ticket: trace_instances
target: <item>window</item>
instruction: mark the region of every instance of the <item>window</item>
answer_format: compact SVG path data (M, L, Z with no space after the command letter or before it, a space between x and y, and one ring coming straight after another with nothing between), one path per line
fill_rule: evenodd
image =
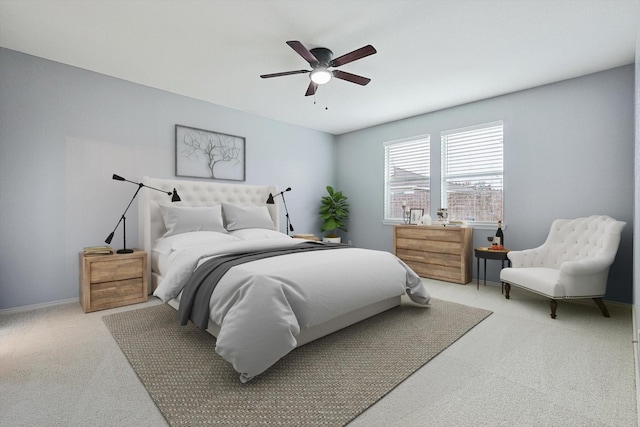
M430 135L423 135L407 139L388 142L384 145L385 160L384 201L384 221L403 221L404 208L422 208L426 214L430 211Z
M485 222L493 224L503 219L503 123L500 121L467 128L448 131L441 133L442 157L441 202L443 207L447 208L449 220L462 220L479 223Z

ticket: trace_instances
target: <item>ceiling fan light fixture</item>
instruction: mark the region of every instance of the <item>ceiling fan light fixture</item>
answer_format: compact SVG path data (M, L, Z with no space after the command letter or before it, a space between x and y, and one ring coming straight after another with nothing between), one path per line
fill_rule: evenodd
M327 69L323 67L319 67L310 72L310 79L315 83L320 85L328 83L332 77L332 72Z
M333 59L333 52L329 49L320 47L309 50L300 42L294 40L285 42L313 68L310 70L296 70L260 75L261 78L269 78L293 75L298 74L308 74L311 80L305 93L305 96L311 96L315 94L319 86L327 83L333 78L364 86L369 83L371 79L344 71L336 69L330 70L328 69L344 65L377 53L373 46L368 45Z

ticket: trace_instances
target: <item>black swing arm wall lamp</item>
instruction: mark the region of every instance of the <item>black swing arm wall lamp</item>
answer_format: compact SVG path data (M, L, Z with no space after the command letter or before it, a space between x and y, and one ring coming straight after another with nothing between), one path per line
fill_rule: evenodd
M290 221L290 219L284 195L285 192L291 191L291 187L288 187L287 189L276 194L275 196L270 193L268 198L266 202L268 204L273 204L275 203L274 198L280 196L281 196L285 210L286 222L287 234L288 236L290 231L293 233L294 229Z
M113 173L112 179L120 181L124 181L138 185L137 189L112 232L108 236L105 241L105 243L110 244L119 225L123 222L123 248L116 251L120 254L133 253L133 249L127 249L126 244L126 218L125 216L129 208L140 191L143 187L148 188L165 193L170 196L172 196L171 201L174 202L179 202L181 200L175 188L170 192L149 186L142 183L137 183L126 179Z

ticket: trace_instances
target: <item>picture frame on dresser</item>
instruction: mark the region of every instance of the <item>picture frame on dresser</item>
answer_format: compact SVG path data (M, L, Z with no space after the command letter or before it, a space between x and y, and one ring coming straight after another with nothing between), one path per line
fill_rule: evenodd
M205 178L236 181L245 181L246 169L245 165L246 153L246 141L244 137L175 124L176 160L176 176L185 177Z
M409 220L409 224L414 225L420 224L420 220L424 214L424 209L420 208L411 208L410 211Z

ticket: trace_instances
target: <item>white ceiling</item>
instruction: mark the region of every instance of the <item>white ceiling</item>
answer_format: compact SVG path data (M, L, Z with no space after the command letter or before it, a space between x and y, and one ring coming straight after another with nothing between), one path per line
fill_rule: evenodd
M226 0L0 0L0 46L277 120L337 134L624 65L634 62L638 0ZM365 87L334 79L313 97L304 97L309 81L306 74L267 79L258 78L260 74L309 68L308 64L284 42L299 39L307 48L328 47L338 56L371 43L379 53L341 67L344 71L372 78L372 82Z

